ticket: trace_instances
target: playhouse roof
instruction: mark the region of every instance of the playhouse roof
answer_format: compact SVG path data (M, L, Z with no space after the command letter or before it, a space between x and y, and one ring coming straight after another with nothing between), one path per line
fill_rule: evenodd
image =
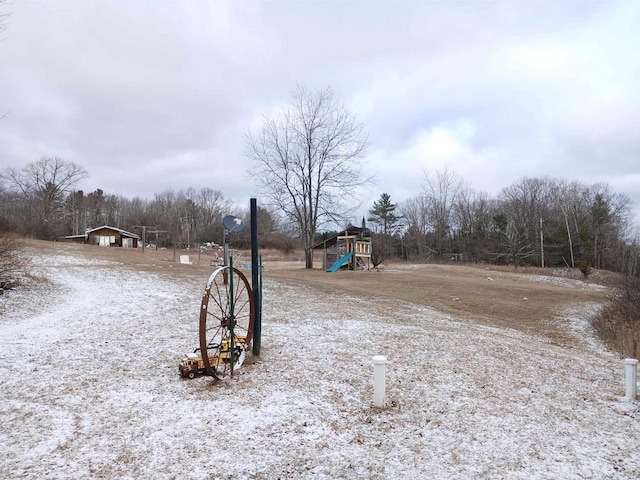
M336 235L313 246L313 249L323 249L337 244L337 240L339 236L359 235L363 233L363 231L368 234L368 229L364 229L359 227L349 226L344 230L340 232Z

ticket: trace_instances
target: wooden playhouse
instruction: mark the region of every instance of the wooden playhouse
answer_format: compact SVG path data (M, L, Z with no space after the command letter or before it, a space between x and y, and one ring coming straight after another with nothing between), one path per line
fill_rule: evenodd
M314 246L314 250L318 250L322 251L322 269L328 272L333 272L343 268L347 268L351 270L370 268L371 248L371 238L367 229L351 226L341 233L322 242Z

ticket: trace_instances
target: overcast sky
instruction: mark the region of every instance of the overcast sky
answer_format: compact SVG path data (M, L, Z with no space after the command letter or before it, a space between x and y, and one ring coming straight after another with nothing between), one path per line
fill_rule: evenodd
M0 168L22 166L43 156L58 156L81 165L91 174L79 187L88 192L100 188L114 195L150 197L164 190L209 187L221 190L227 198L243 204L258 193L246 173L249 167L242 134L259 127L262 114L274 112L288 102L297 83L311 89L331 87L369 132L368 168L377 181L363 201L363 212L385 191L396 203L420 193L424 173L449 167L476 188L494 195L523 176L547 176L593 183L602 181L633 199L635 211L640 211L640 1L492 2L307 1L231 2L197 1L15 1L1 9L12 14L0 45L0 115L9 112L0 122Z

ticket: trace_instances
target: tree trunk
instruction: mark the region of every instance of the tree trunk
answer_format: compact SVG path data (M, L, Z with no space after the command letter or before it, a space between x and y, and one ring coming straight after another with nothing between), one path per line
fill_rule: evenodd
M571 261L571 268L575 268L574 256L572 240L567 214L563 211L567 232L569 245Z
M312 269L313 267L313 251L312 247L305 247L305 268L308 269Z

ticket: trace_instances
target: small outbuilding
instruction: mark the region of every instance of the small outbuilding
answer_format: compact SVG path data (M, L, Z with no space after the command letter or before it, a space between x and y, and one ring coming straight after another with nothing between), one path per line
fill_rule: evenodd
M65 241L103 246L109 246L129 248L137 248L140 237L136 234L114 227L106 225L87 230L84 235L74 235L62 237L61 240Z

